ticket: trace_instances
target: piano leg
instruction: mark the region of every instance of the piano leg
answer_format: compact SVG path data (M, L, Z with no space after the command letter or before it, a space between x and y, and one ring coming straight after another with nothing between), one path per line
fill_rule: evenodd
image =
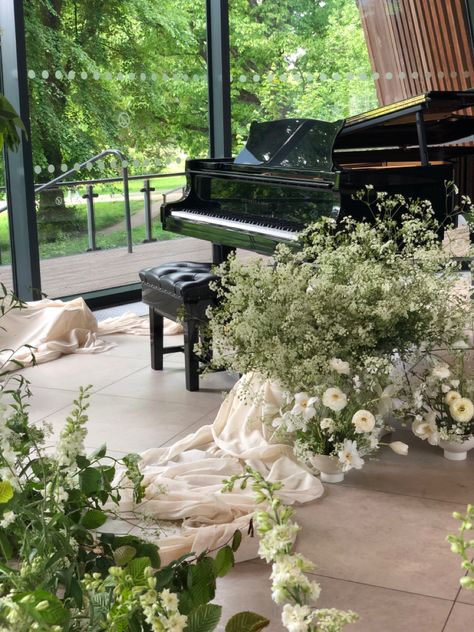
M195 391L199 390L199 360L197 356L194 352L194 346L199 342L199 330L197 321L192 319L183 321L184 337L185 372L186 388L190 391Z
M226 260L230 253L235 252L235 248L228 246L212 243L212 254L213 264L218 265Z
M151 357L151 367L155 370L163 370L163 316L156 311L153 307L149 307L150 329Z

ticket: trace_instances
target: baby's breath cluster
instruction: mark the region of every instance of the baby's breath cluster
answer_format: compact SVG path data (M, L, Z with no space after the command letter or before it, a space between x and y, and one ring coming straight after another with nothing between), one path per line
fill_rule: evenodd
M259 538L259 555L272 565L271 579L272 583L272 599L278 604L283 604L282 615L282 623L289 632L339 632L347 624L354 621L359 617L354 613L335 610L317 610L312 605L319 597L321 590L318 583L306 576L315 569L313 562L300 554L291 552L300 526L292 519L294 512L292 508L283 504L276 494L283 485L266 481L261 474L246 466L244 474L234 476L224 483L224 491L231 491L238 482L243 489L250 483L255 494L257 504L265 504L267 508L257 510L254 515L254 522Z

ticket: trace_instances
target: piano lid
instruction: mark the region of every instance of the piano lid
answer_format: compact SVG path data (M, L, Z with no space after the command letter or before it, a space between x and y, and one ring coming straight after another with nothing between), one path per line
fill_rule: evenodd
M423 116L428 146L447 144L461 141L468 138L474 134L474 117L458 112L474 106L474 91L433 91L379 108L348 118L335 143L335 150L354 149L362 149L418 146L416 119L417 113L421 112Z
M248 139L245 146L235 159L234 164L239 165L250 165L283 169L306 170L333 172L333 166L332 153L335 140L343 125L344 121L329 122L312 119L284 119L260 123L255 121L251 123Z

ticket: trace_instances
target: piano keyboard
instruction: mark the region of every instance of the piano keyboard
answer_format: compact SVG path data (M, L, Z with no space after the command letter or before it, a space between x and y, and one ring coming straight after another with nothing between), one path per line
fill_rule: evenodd
M279 241L295 241L299 238L299 233L298 229L285 229L269 226L262 223L262 218L260 218L258 223L250 218L242 217L242 219L231 219L192 210L182 209L171 210L170 216L174 218L202 224L216 226L249 234L260 234Z

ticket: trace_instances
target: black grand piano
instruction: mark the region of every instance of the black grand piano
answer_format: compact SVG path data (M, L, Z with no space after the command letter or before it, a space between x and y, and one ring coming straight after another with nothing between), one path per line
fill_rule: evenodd
M359 219L367 214L367 205L353 200L353 194L371 184L376 190L402 194L409 197L431 200L438 217L443 218L447 212L446 182L453 180L454 162L464 155L474 154L474 118L468 109L474 106L474 91L450 92L435 91L335 122L327 122L311 119L287 119L251 124L249 137L244 148L235 158L213 159L189 159L186 164L187 186L182 200L164 204L161 209L163 226L166 230L214 242L214 262L219 262L230 248L241 248L270 255L278 243L293 243L305 226L324 215L339 220L348 214Z

